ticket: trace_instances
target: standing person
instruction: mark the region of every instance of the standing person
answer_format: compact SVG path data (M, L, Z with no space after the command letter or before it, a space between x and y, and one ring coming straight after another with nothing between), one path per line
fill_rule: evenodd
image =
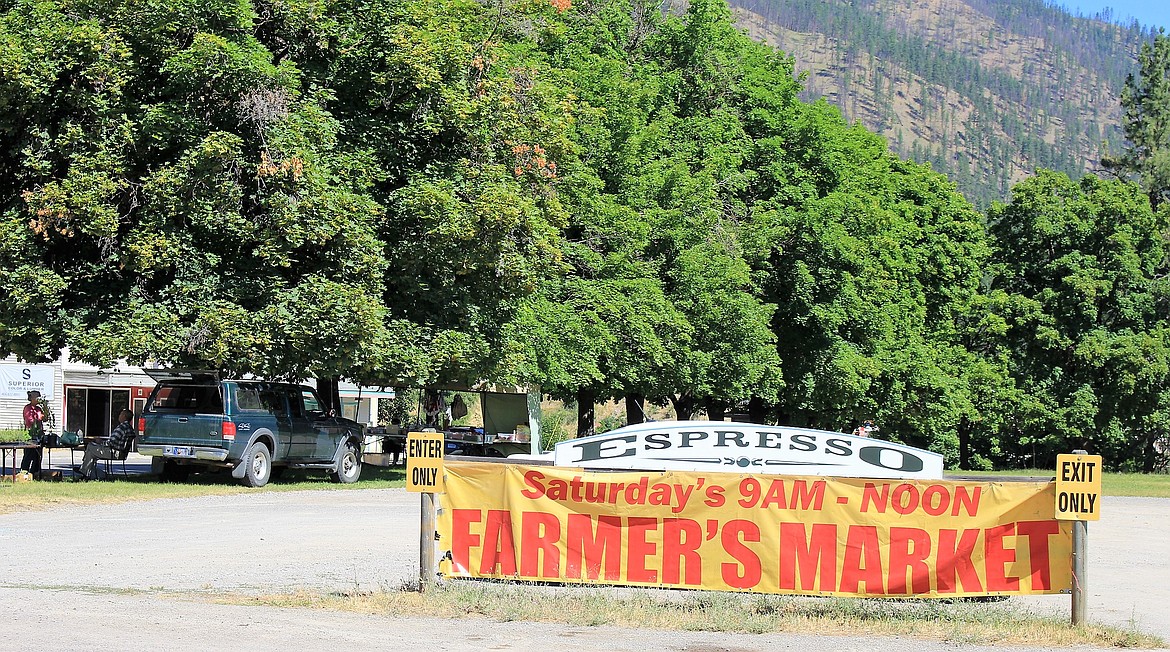
M128 452L133 442L135 432L131 424L133 413L128 409L124 409L119 412L118 418L119 422L105 443L91 442L87 444L82 464L79 469L80 475L86 479L95 479L97 475L96 460L105 460L122 459Z
M35 389L27 392L28 403L23 410L23 421L31 441L36 444L41 444L44 433L44 423L46 416L45 411L41 404L41 393ZM21 465L21 469L39 477L41 472L42 448L39 446L35 448L25 449Z

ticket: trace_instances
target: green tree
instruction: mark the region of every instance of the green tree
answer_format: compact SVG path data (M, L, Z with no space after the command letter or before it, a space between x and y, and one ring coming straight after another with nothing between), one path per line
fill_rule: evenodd
M380 282L385 266L375 228L383 210L366 193L374 176L365 161L338 150L339 123L321 108L321 96L303 87L300 71L288 60L280 61L250 33L257 16L248 3L127 5L120 2L22 2L11 5L0 20L6 62L0 65L0 94L9 100L0 129L0 165L4 170L1 283L8 294L0 310L1 350L29 359L54 359L67 344L72 357L104 366L121 357L290 378L351 376L368 367L381 368L412 355L412 339L387 323Z
M1166 338L1170 295L1166 283L1167 222L1163 213L1152 213L1147 197L1133 184L1087 177L1078 183L1061 174L1046 171L1014 187L1011 204L995 207L989 215L995 245L993 289L999 298L996 309L1007 325L1006 337L1012 349L1009 372L1031 401L1013 421L1016 459L1047 468L1056 454L1084 447L1098 452L1114 467L1148 471L1159 465L1154 443L1165 436L1170 400L1168 366L1170 343Z
M1121 98L1123 113L1122 128L1128 143L1120 156L1102 159L1103 164L1126 178L1138 180L1146 191L1152 206L1156 211L1170 196L1170 38L1161 29L1152 42L1144 43L1138 55L1139 69L1137 76L1131 73L1127 76Z

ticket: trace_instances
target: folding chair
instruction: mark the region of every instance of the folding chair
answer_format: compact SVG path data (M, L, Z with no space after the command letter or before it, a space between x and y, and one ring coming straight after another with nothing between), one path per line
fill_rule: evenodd
M114 458L105 460L106 474L108 476L112 475L112 466L114 462L120 462L121 464L122 475L128 478L128 473L126 469L125 463L129 453L130 452L136 449L136 436L131 439L131 440L127 449L121 453L117 453Z

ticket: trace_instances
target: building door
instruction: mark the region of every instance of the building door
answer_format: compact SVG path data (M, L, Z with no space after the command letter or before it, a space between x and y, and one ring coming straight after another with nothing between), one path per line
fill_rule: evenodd
M90 436L106 437L109 433L109 425L110 395L107 390L87 390L87 405L85 435Z

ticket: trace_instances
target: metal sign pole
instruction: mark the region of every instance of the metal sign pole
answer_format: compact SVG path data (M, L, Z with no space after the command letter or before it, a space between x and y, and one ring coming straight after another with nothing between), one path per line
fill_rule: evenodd
M422 492L421 497L421 506L419 579L419 592L424 593L433 582L436 575L435 568L435 532L436 524L434 502L435 494L430 492Z

